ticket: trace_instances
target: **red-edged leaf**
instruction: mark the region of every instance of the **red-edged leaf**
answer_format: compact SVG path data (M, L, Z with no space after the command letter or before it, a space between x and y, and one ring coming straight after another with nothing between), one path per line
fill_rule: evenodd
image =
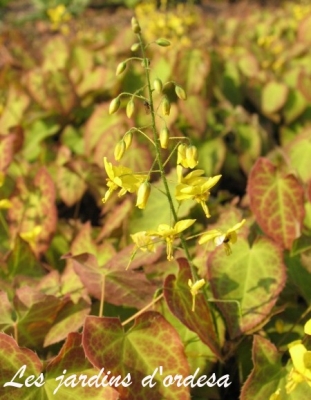
M57 212L55 202L55 189L53 181L45 167L42 167L37 173L33 181L33 185L26 186L25 182L21 179L18 180L16 190L11 199L13 205L9 210L8 216L13 237L18 233L28 233L33 231L36 226L40 226L41 230L30 243L32 248L36 254L46 251L49 245L56 228L57 216Z
M120 205L116 205L113 209L114 210L110 211L100 232L97 238L97 241L101 241L104 238L110 235L113 230L120 227L122 223L123 223L130 213L133 205L131 200L127 197Z
M120 375L124 379L130 373L131 385L127 387L117 387L122 399L160 400L164 398L168 400L182 399L186 400L190 399L189 387L173 385L165 387L162 382L167 375L182 375L185 379L189 374L189 368L184 351L183 345L176 331L158 312L148 311L136 318L134 326L125 333L118 318L87 317L83 332L83 345L86 355L93 365L100 369L110 370L114 376ZM150 389L149 385L143 388L142 381L147 375L152 375L157 368L153 381L156 385ZM159 367L162 367L162 377L159 373Z
M279 381L282 376L282 370L281 357L275 346L268 340L258 335L254 335L252 354L254 368L245 383L242 390L240 400L267 400L278 388Z
M7 399L14 400L25 399L29 399L30 394L34 392L33 399L40 389L33 387L29 388L24 385L26 378L32 375L38 378L42 370L42 363L36 354L32 351L28 349L19 347L13 338L3 333L0 333L0 398L4 400ZM18 388L10 386L4 387L4 384L11 381L16 374L24 365L26 367L22 378L16 377L13 381L22 385L23 386ZM42 378L41 382L44 382L44 377L42 373Z
M58 170L57 181L57 188L58 186L60 196L64 203L69 207L73 206L77 202L81 199L86 190L87 186L83 178L79 174L75 172L70 169L66 166L60 166ZM77 161L75 164L78 165Z
M281 248L272 241L266 238L260 238L256 240L251 248L245 239L239 238L238 242L233 246L232 253L228 258L223 248L219 247L211 254L208 260L208 280L210 283L214 298L221 301L216 303L226 321L230 336L234 338L255 328L266 321L270 314L272 309L278 298L278 296L285 284L286 276L285 267L283 260ZM241 317L239 311L241 311Z
M147 279L142 271L134 271L133 269L125 270L126 266L130 259L129 253L125 263L121 265L114 264L112 260L117 259L118 255L112 258L108 263L103 266L99 266L95 256L91 254L85 253L72 257L75 271L87 289L90 295L101 300L102 291L104 290L106 301L115 305L130 306L138 308L142 308L151 301L156 287Z
M304 215L304 191L297 178L291 174L286 175L278 170L267 158L259 158L255 164L250 174L247 189L250 199L250 205L251 209L254 214L259 225L265 233L287 249L290 249L294 240L300 236Z
M45 389L48 394L48 400L53 398L70 399L90 398L96 400L117 400L119 397L118 393L112 388L108 386L104 387L100 385L102 379L98 378L98 385L96 386L95 381L99 373L86 358L82 344L82 335L78 333L69 333L65 343L57 356L47 363L46 370L46 384ZM66 370L64 378L70 380L70 376L72 377L71 381L78 385L71 385L67 386L63 385L58 389L57 388L61 383L60 379L63 375ZM89 382L89 384L83 386L83 382Z
M4 333L0 333L0 398L4 400L35 399L42 399L51 400L57 398L68 400L72 399L89 398L96 400L117 400L119 397L118 393L110 387L95 386L95 380L99 371L95 370L85 356L81 341L81 335L77 333L70 333L65 343L60 352L55 358L48 362L45 369L40 360L36 354L28 349L19 347L14 339ZM12 382L20 384L18 388L8 384L4 387L5 383ZM63 381L66 380L66 387ZM86 380L86 385L82 385Z
M0 170L1 172L5 172L10 164L13 158L14 154L14 144L15 136L11 134L7 135L0 135Z
M188 280L192 278L189 265L186 259L178 259L179 267L179 272L177 277L170 275L166 278L164 285L164 295L169 308L174 315L185 325L199 336L203 343L205 343L218 358L221 359L221 351L210 307L202 292L196 295L195 312L191 311L192 307L192 298L188 284Z

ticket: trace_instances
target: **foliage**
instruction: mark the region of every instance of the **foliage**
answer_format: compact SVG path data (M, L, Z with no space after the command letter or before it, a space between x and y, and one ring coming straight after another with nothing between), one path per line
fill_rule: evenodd
M37 398L174 399L201 399L282 400L310 397L310 334L311 174L309 166L311 135L311 51L311 6L286 4L273 10L245 8L246 15L220 15L217 19L201 17L194 7L181 6L175 11L153 3L138 5L132 27L110 23L103 30L95 15L88 25L80 19L40 21L32 27L8 28L1 33L0 160L0 248L1 316L0 399ZM14 377L17 386L2 386ZM46 33L34 38L33 31ZM62 10L72 17L72 9Z

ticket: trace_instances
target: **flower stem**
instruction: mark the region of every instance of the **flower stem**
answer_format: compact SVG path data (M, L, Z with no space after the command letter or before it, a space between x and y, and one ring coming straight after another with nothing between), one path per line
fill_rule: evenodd
M161 155L161 150L160 146L156 127L154 107L150 77L148 59L146 58L144 45L142 37L140 33L137 34L139 40L143 61L147 86L152 123L152 129L154 138L156 157L158 164L162 180L165 190L169 204L172 215L175 223L179 220L174 206L172 197L169 188L168 183L164 169L164 166ZM188 260L190 267L193 282L195 282L199 279L195 268L193 265L191 257L185 240L182 235L180 237L182 246L185 252L187 260Z

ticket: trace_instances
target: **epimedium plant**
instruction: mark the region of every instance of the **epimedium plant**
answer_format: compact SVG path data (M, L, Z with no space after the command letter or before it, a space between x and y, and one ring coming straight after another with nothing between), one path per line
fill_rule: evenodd
M5 252L2 258L1 281L5 290L1 292L2 315L1 320L1 397L16 398L85 397L85 393L96 398L234 398L243 384L240 399L282 399L307 398L310 392L309 338L308 305L310 301L308 267L310 228L306 217L310 200L309 171L302 166L296 174L276 156L258 158L248 178L249 213L231 205L214 204L209 192L220 178L219 174L208 178L197 167L198 157L196 148L187 136L175 135L169 119L176 105L170 96L173 90L182 104L186 104L186 93L179 83L171 80L163 84L158 74L152 76L154 63L146 54L152 45L144 43L138 22L134 19L131 27L138 39L131 51L143 53L121 62L117 68L117 75L125 73L134 62L146 73L143 86L119 94L105 109L105 119L111 117L124 105L129 122L143 103L147 114L143 124L127 127L119 139L122 125L116 124L118 135L112 134L111 149L104 160L108 188L103 193L105 225L95 233L90 224L61 226L63 237L70 237L71 229L77 233L66 256L66 269L47 271L47 265L40 260L51 244L60 252L65 246L54 237L57 228L56 189L52 178L54 169L42 167L31 176L23 163L19 165L24 171L11 192L7 180L19 168L11 163L24 141L17 127L1 138L1 183L5 190L1 194L0 206L8 215L8 223L3 219L2 248ZM128 155L141 139L145 140L155 156L148 166L139 170L125 166L130 159ZM84 178L86 159L75 165L65 148L58 153L57 165ZM86 125L87 153L93 155L98 143L91 135L90 125ZM132 213L131 239L135 244L128 244L121 227ZM87 77L77 67L69 77L81 85ZM34 96L40 94L35 88L35 73L26 82ZM45 96L44 109L55 112L49 96ZM9 128L11 124L7 107L1 118ZM177 154L177 167L169 173L167 168ZM153 375L154 386L142 385L148 375ZM155 44L165 47L170 43L164 38L155 40ZM55 92L63 99L62 85L55 84ZM292 144L286 151L293 159L296 147ZM9 382L13 377L18 386L3 386L2 382ZM137 195L135 215L131 196L127 192ZM216 225L211 216L216 207L219 215ZM29 101L25 95L20 98L23 110ZM114 165L111 160L113 154L122 165ZM87 102L82 88L77 97ZM59 107L63 116L68 118L68 110ZM58 77L50 62L47 68ZM98 299L98 310L90 301ZM17 96L12 88L11 103ZM297 301L297 289L303 300ZM63 184L62 197L67 197ZM72 82L62 70L63 77ZM66 90L73 92L70 83ZM281 358L289 354L288 361ZM82 334L76 332L83 326Z

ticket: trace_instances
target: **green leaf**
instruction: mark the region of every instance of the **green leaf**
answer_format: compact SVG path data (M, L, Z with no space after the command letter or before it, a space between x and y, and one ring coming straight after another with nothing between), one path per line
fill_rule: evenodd
M130 233L135 233L141 231L156 230L159 224L164 223L169 224L172 220L171 212L168 203L166 195L164 193L164 186L162 182L155 182L152 186L151 194L149 198L145 209L141 210L135 209L135 211L131 217L129 229L130 229ZM174 168L167 176L168 184L175 209L178 209L178 217L182 218L188 215L190 209L196 205L197 203L191 200L184 201L179 205L174 195L177 182L177 176L176 171Z
M186 92L189 96L192 94L198 94L202 89L205 83L206 78L210 71L210 66L211 62L209 57L207 53L198 48L194 48L189 50L184 51L177 68L176 75L182 79L180 83L184 88Z
M306 109L308 104L308 102L302 93L298 90L296 90L290 89L288 95L287 100L282 111L283 112L286 124L290 124L296 120L297 118L301 116Z
M53 122L49 122L42 120L37 120L25 128L25 144L22 152L24 158L28 161L36 161L42 151L42 142L49 137L54 135L59 129L59 125L58 125Z
M199 147L199 162L198 167L204 169L206 176L211 176L215 175L219 173L224 162L226 155L226 146L221 138L217 138L211 140L205 141L204 144Z
M187 125L189 125L195 129L196 136L205 132L206 126L206 106L202 98L198 96L189 96L186 101L179 101L178 106L185 120Z
M289 362L287 366L283 368L282 363L281 356L277 348L268 340L261 336L255 335L254 337L252 355L254 368L245 383L241 391L240 400L263 400L272 399L272 395L278 390L278 395L277 400L290 400L305 399L310 398L311 390L306 381L299 382L289 394L286 388L292 367L292 362Z
M59 192L60 197L65 204L69 207L73 206L76 203L81 200L87 188L83 175L85 174L85 170L83 170L83 163L79 162L79 160L73 160L68 164L63 166L59 166L57 174L57 185ZM69 169L67 165L71 167Z
M251 374L248 378L243 386L240 399L243 400L267 400L278 388L279 381L286 373L282 370L281 357L276 347L268 340L255 334L253 342L252 356L254 365L254 368Z
M285 150L289 158L291 167L297 170L298 175L304 183L307 183L311 178L310 158L311 150L311 128L305 128L286 146Z
M222 359L221 351L211 310L211 306L206 300L203 293L196 294L195 311L191 311L192 307L192 297L188 283L188 280L192 278L190 268L186 259L178 259L179 267L179 272L177 277L170 275L166 278L164 285L164 295L169 308L174 315L185 325L199 336L203 343L205 343L216 356L217 358Z
M311 304L311 295L310 291L311 279L311 275L309 270L302 265L300 254L293 257L289 257L288 254L285 259L286 264L288 272L289 280L295 287L295 291L301 294L308 304ZM308 241L310 244L310 237Z
M24 113L28 106L30 101L28 96L20 89L19 89L12 84L6 89L7 93L6 95L7 99L5 104L4 109L0 116L0 130L1 134L6 134L9 132L9 128L16 126L21 124Z
M87 317L83 332L83 346L87 357L95 367L108 369L115 375L121 375L124 379L129 373L132 384L127 387L118 386L117 390L125 398L136 398L150 400L165 399L169 400L178 399L190 400L189 387L173 385L165 387L163 383L164 378L169 375L175 376L177 374L185 377L189 376L189 367L185 356L183 344L174 328L157 312L149 311L137 316L134 326L125 333L118 318L109 318ZM147 376L152 374L156 371L153 381L156 385L151 388L149 386L143 387L142 380ZM162 375L158 374L161 366Z
M235 338L254 329L266 320L269 316L277 300L278 296L285 284L286 274L280 247L270 240L262 237L255 241L251 249L245 239L240 238L232 250L232 254L228 257L221 245L211 254L208 260L208 277L215 300L221 300L217 304L223 315L226 321L229 332L231 338Z
M259 64L256 58L253 54L249 53L244 55L238 60L238 65L243 75L244 75L249 78L252 78L257 76L259 72Z
M264 113L268 114L272 114L278 111L285 105L288 95L288 87L283 83L279 83L275 81L272 81L267 83L264 87L262 91L262 99L261 106Z
M43 267L36 257L28 243L19 237L17 237L14 243L14 248L11 250L7 259L7 272L9 277L14 277L18 275L30 276L35 277L41 277L44 275L44 271ZM1 271L0 274L5 273Z
M250 199L250 205L251 209L254 214L259 225L265 233L276 241L286 249L290 249L294 240L300 236L304 215L304 192L303 188L296 177L292 174L285 174L280 171L267 159L263 158L259 158L255 164L250 174L247 189Z

